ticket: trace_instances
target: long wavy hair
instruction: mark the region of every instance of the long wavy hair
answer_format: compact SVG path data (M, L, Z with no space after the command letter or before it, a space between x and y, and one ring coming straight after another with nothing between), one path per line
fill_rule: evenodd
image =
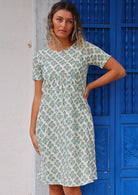
M53 5L50 12L49 12L47 20L47 32L46 37L48 41L49 44L61 46L59 41L54 32L52 18L53 20L53 15L58 11L62 9L62 10L66 10L72 13L74 22L74 25L71 33L70 34L69 38L70 42L76 43L76 44L80 46L84 44L84 39L85 39L81 25L80 15L79 15L78 11L75 6L71 3L66 1L61 1L63 2L58 2Z

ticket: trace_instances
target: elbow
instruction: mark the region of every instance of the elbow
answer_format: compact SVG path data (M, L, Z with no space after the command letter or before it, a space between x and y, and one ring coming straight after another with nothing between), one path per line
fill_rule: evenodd
M120 72L120 78L122 78L126 76L126 72L124 68L122 68L122 70Z
M126 72L124 68L122 66L120 69L116 70L116 75L117 79L118 79L122 78L126 76Z

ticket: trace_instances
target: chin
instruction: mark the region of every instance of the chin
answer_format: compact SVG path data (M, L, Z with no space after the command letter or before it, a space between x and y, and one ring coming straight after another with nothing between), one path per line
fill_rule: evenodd
M69 35L61 34L57 34L59 33L56 34L57 38L61 38L66 39L70 36Z
M57 36L56 34L57 38L64 39L68 39L69 36Z

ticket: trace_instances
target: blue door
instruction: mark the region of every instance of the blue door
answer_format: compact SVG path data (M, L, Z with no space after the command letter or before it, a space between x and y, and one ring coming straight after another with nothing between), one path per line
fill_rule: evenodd
M138 12L136 12L138 8L138 1L134 0L70 0L77 7L81 17L85 35L87 40L98 46L118 60L125 68L127 73L126 77L110 84L91 91L88 98L94 120L95 127L96 149L96 157L98 172L98 177L99 179L92 183L81 187L82 193L84 195L138 195L138 54L136 55L138 48ZM87 81L87 83L91 82L99 77L107 71L105 71L93 66L89 66Z

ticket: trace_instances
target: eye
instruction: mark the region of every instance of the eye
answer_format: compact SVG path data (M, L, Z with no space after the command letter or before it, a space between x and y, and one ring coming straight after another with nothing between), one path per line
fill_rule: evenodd
M57 21L61 22L62 20L63 19L57 18Z
M68 20L67 23L71 23L72 25L73 21L69 20Z

